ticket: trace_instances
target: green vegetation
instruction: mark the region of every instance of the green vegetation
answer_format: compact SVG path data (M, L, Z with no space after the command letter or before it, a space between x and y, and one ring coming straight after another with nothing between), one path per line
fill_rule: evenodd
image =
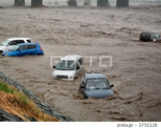
M29 120L25 117L34 117L36 120L41 121L58 121L57 119L46 114L41 111L37 106L34 101L33 101L27 96L25 94L18 91L17 88L11 86L5 83L1 82L0 83L0 108L4 109L5 110L10 113L19 117L25 121L27 121Z
M2 91L13 94L14 90L11 88L7 86L7 84L0 82L0 91Z

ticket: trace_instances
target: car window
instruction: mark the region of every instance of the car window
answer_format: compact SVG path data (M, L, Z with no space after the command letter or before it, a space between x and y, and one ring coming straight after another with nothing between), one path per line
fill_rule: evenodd
M22 50L26 50L27 49L27 45L23 45L22 47L21 45L19 49Z
M28 43L31 43L31 40L27 40Z
M143 37L147 35L145 34L144 32L142 35Z
M4 45L8 44L9 40L4 40L6 41L3 41L0 45L4 46Z
M16 45L17 44L16 41L11 41L7 44L12 45Z
M87 80L87 86L86 84L87 88L88 89L101 89L110 88L110 86L107 81L106 79L95 79L93 80Z
M62 60L60 61L59 61L56 67L57 70L74 70L75 68L75 62L74 61L70 61Z
M25 43L24 40L16 40L16 45L21 43Z
M21 47L18 45L16 45L12 48L10 49L13 51L15 51L19 49Z
M36 45L28 45L28 49L35 49L36 47Z
M147 33L146 32L144 37L149 38L151 36Z
M153 33L151 35L152 38L159 38L161 37L157 34Z

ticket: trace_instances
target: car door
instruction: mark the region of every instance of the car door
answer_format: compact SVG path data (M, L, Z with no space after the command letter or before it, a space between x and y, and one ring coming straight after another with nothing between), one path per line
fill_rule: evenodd
M13 48L15 45L22 43L24 43L24 40L15 40L8 42L8 44L6 45L6 49L4 50L9 50Z
M23 56L27 54L27 45L24 45L20 46L20 48L18 50L17 56Z
M12 49L16 44L16 41L11 41L7 43L6 46L5 51L8 50Z
M36 55L36 45L34 44L31 45L31 44L27 46L27 54L30 55Z
M149 33L147 33L146 36L146 41L151 41L151 37Z

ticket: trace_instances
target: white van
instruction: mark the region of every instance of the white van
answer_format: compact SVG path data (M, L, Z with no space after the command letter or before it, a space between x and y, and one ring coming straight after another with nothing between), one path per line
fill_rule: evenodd
M0 44L0 53L4 52L11 49L16 45L22 43L30 43L31 42L30 38L11 38L9 39L8 39L4 41L1 43Z
M84 70L83 57L79 55L68 55L63 57L62 57L58 63L57 66L53 66L53 67L55 70L54 69L52 76L54 77L52 78L57 78L70 80L74 80L78 75L78 74Z

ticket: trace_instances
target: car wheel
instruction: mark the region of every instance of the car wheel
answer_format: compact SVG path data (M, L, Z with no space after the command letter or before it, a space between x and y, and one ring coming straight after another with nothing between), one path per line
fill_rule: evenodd
M36 55L40 56L44 54L39 53Z
M83 94L79 93L79 90L77 93L73 94L74 99L76 99L83 100L84 98Z
M88 99L89 98L85 95L84 94L84 99Z
M77 79L77 76L75 76L74 79Z

